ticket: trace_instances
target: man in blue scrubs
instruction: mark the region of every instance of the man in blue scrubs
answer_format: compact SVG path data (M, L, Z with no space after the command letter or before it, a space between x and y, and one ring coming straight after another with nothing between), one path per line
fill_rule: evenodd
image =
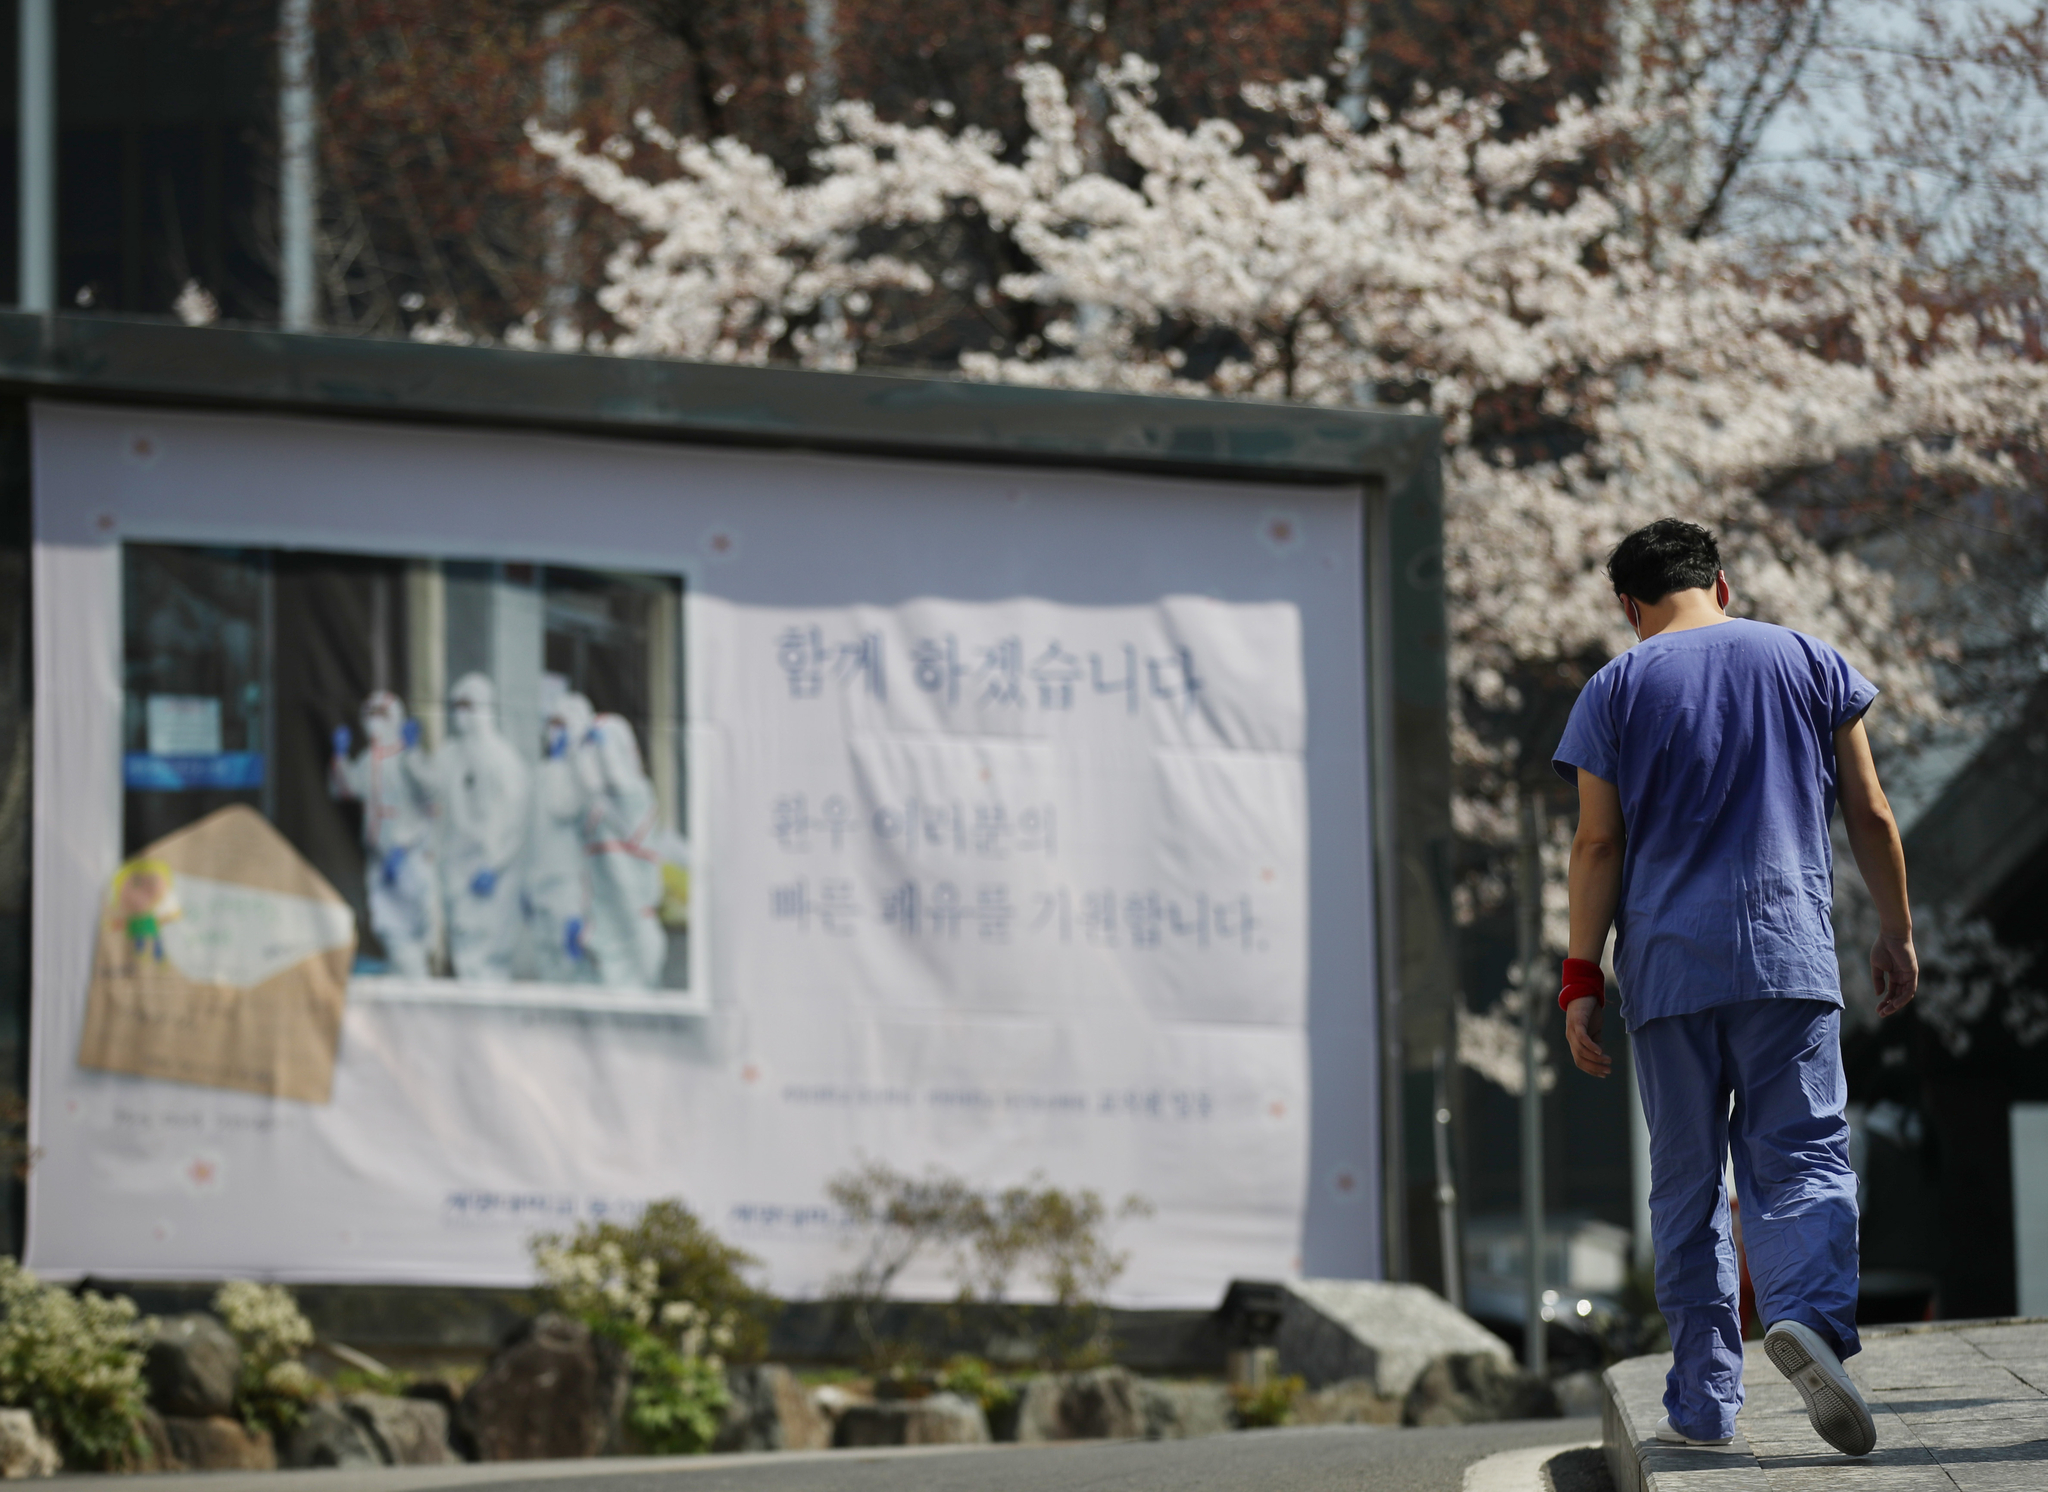
M1900 837L1875 772L1862 719L1878 691L1829 645L1789 630L1725 615L1729 593L1714 537L1701 527L1668 518L1629 535L1609 558L1608 575L1639 643L1598 671L1578 697L1553 765L1579 788L1580 819L1570 858L1570 951L1560 996L1575 1064L1601 1078L1612 1068L1599 1043L1605 986L1599 963L1610 930L1651 1143L1651 1214L1658 1296L1675 1349L1658 1438L1697 1445L1727 1442L1743 1399L1738 1277L1723 1170L1731 1149L1747 1259L1772 1361L1803 1395L1814 1430L1840 1451L1863 1456L1875 1446L1874 1422L1840 1360L1857 1352L1858 1220L1839 1039L1842 999L1832 926L1831 818L1839 798L1851 847L1882 919L1870 962L1879 1015L1890 1016L1913 999L1918 978Z

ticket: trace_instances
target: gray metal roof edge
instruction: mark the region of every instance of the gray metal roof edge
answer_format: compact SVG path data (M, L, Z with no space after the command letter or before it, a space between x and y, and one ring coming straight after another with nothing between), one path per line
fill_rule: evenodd
M848 373L426 344L396 339L244 328L193 328L151 319L0 311L0 388L66 397L538 428L712 443L787 446L857 453L1136 469L1269 481L1394 483L1437 452L1441 423L1432 416L1246 401L1064 390L895 373Z

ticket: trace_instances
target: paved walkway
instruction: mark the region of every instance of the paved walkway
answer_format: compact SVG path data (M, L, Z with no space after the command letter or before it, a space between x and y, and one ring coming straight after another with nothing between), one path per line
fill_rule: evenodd
M1746 1400L1735 1443L1725 1450L1646 1445L1659 1415L1668 1357L1635 1359L1609 1371L1606 1440L1617 1487L1623 1492L2011 1492L2048 1490L2048 1321L1942 1323L1865 1331L1864 1350L1847 1365L1874 1412L1878 1447L1865 1459L1837 1455L1811 1430L1799 1395L1752 1343L1745 1355Z

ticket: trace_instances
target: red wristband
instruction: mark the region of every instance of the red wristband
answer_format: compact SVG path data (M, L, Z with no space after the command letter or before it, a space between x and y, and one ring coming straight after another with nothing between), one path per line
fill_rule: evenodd
M1605 987L1604 974L1596 962L1568 957L1563 964L1562 988L1558 1000L1560 1009L1566 1009L1574 1000L1591 996L1602 1009L1605 1003Z

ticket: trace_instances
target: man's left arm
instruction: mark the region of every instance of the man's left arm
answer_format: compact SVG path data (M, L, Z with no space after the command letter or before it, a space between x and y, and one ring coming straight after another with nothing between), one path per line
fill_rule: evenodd
M1599 964L1620 900L1625 832L1618 787L1582 769L1577 770L1580 815L1571 850L1569 873L1570 913L1569 958ZM1610 1075L1612 1062L1600 1045L1603 1002L1589 993L1571 1000L1566 1007L1566 1034L1573 1058L1580 1070L1597 1077Z

